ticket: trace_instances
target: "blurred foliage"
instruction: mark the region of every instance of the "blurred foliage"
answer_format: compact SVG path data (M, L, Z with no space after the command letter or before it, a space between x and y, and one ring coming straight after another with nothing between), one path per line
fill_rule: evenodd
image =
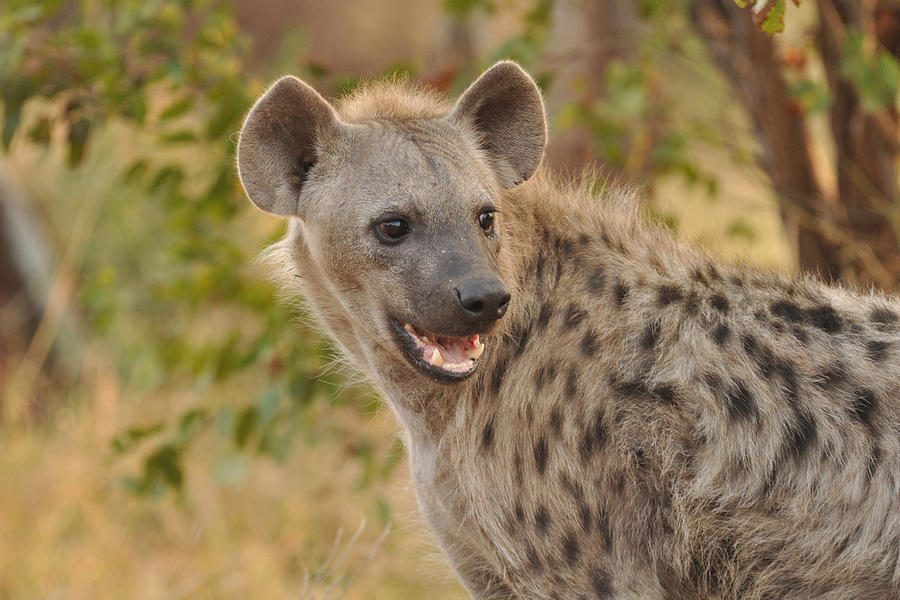
M315 439L305 408L317 402L341 402L352 396L339 393L344 378L332 372L322 374L334 350L327 341L295 325L297 310L279 303L275 289L252 263L261 241L277 239L281 225L252 238L246 231L247 202L234 173L235 136L243 115L261 89L261 81L247 81L252 48L239 32L231 3L212 0L86 0L82 2L7 0L0 14L0 103L2 107L1 147L7 152L19 140L41 147L63 147L69 168L77 170L90 154L94 137L108 128L124 129L130 142L110 162L127 197L103 204L100 226L118 233L95 240L79 266L77 306L90 330L110 352L119 379L148 394L177 389L203 390L256 373L266 373L259 394L239 404L208 402L167 420L135 424L112 439L112 450L119 455L141 454L142 468L125 482L129 489L148 496L184 486L183 457L200 432L213 432L230 443L214 474L223 485L240 481L248 465L243 455L254 452L282 461L299 438ZM671 175L701 187L713 198L718 192L719 180L700 165L690 147L697 139L720 149L731 143L702 120L685 119L679 110L686 101L666 71L674 63L708 63L704 48L687 16L688 0L639 0L634 7L639 29L632 53L608 61L598 97L587 96L563 108L555 120L564 127L582 127L591 133L598 159L614 170L644 182ZM534 73L545 92L555 86L555 71L543 61L551 42L553 0L531 0L520 12L520 28L483 58L480 68L500 58L515 58ZM900 74L896 58L872 46L862 35L851 34L841 71L857 86L866 105L874 110L894 105ZM826 86L798 71L789 81L801 112L825 110L831 100ZM463 22L490 15L511 4L510 0L443 0L444 11ZM348 451L364 466L360 486L391 473L400 449L387 460L373 458L364 441ZM769 2L762 29L780 30L785 1ZM757 235L748 221L734 220L726 235L751 241ZM70 205L45 211L50 219L70 219L83 199L73 193ZM317 78L329 73L325 64L311 60L292 69ZM674 230L678 220L654 209L647 217ZM334 79L340 94L353 89L358 78ZM457 89L468 83L471 65L458 69ZM387 74L415 72L414 64L389 66ZM378 509L386 521L391 509L385 504Z
M183 456L199 432L212 428L241 452L253 451L283 460L304 424L303 407L318 398L337 402L340 376L320 374L332 350L326 341L296 328L296 311L279 304L276 291L253 264L259 245L249 247L244 216L249 207L234 173L235 134L258 90L245 79L248 42L240 36L229 4L204 0L100 0L80 2L13 0L0 13L0 98L3 108L2 148L8 150L18 135L40 146L63 145L71 169L79 168L98 133L109 127L125 128L130 144L111 159L128 197L104 204L98 226L118 234L99 238L86 249L79 273L78 308L91 332L108 349L120 379L149 394L189 386L199 390L234 379L249 369L266 369L267 381L258 397L241 406L199 406L169 421L140 424L120 433L111 443L116 454L143 453L143 470L125 483L141 494L155 494L184 485ZM229 454L216 471L223 481L239 476L239 463ZM83 199L72 193L70 207L52 207L51 215L71 215Z
M896 57L877 45L873 39L857 30L849 30L840 67L840 74L851 82L859 93L863 107L866 112L872 113L895 107L900 80L900 65Z

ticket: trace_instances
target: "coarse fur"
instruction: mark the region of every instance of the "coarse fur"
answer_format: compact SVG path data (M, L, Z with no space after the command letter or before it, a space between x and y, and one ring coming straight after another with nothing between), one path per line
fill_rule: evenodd
M403 427L417 499L445 554L473 597L480 599L580 598L888 599L900 596L900 302L881 294L859 294L806 277L792 278L719 264L641 221L630 193L609 185L594 195L586 185L559 183L536 167L534 145L543 146L544 114L523 91L532 80L506 61L490 70L452 107L428 92L395 84L363 87L329 114L311 88L299 88L290 101L265 104L276 84L249 115L239 146L239 168L250 199L266 211L292 216L286 237L267 253L356 367L362 370L391 405ZM473 375L453 384L433 380L405 360L384 325L385 313L448 324L436 287L447 252L498 275L512 294L505 316L481 334L486 348ZM369 217L400 197L415 203L431 245L415 246L414 237L389 250L374 242ZM477 228L455 224L473 220L467 198L481 196L498 208L496 239L479 240ZM507 111L517 115L515 128L492 128L491 120ZM414 248L417 261L398 258L404 245ZM307 173L280 176L301 161ZM291 118L327 121L291 125ZM296 145L278 132L302 136Z

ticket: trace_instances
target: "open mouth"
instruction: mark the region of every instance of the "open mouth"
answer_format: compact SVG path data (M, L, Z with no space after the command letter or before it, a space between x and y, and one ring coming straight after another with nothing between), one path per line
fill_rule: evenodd
M460 381L473 373L477 366L477 362L484 350L484 345L478 334L465 337L444 336L425 331L408 323L400 324L392 319L391 323L411 364L436 379L447 381Z

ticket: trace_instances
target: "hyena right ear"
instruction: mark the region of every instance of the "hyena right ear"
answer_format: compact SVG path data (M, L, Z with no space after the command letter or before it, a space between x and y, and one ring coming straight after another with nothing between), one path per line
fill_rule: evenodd
M299 215L299 196L309 170L316 163L317 153L325 141L339 131L340 123L335 112L328 102L312 88L295 77L285 76L272 85L250 110L241 130L237 150L237 162L240 179L249 198L260 210L277 215Z
M546 118L540 90L532 78L516 63L509 61L500 61L486 71L462 94L449 118L453 121L467 123L475 129L480 138L482 149L487 153L499 182L503 187L510 188L530 178L537 169L541 161L546 140Z

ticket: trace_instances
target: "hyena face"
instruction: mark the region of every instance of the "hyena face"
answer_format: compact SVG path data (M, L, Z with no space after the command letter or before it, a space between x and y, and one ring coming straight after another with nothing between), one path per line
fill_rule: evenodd
M307 265L297 265L301 271L313 269L333 300L340 305L373 347L387 348L432 379L445 382L460 381L473 373L484 348L480 335L489 333L505 312L511 296L503 274L502 190L530 178L539 164L545 137L543 106L535 83L513 63L500 63L475 82L448 114L420 117L374 114L342 118L320 95L296 78L283 78L268 90L251 111L242 130L238 153L240 175L249 197L260 208L271 213L297 217L290 233L305 246Z

